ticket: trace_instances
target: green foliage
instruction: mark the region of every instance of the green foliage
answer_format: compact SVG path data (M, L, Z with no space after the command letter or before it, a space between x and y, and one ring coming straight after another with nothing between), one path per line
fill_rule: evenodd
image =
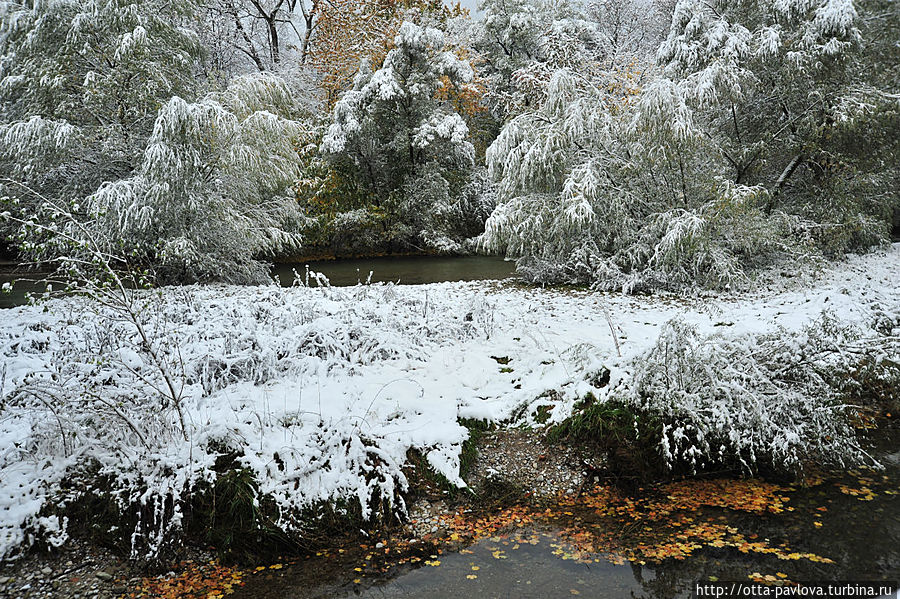
M335 225L331 243L338 246L344 230L356 235L374 219L379 229L375 242L389 249L452 251L458 249L458 239L480 227L486 212L477 208L485 191L471 185L475 154L466 123L453 100L469 86L473 75L471 66L450 50L444 33L433 27L404 22L395 39L395 46L376 71L367 62L362 65L351 90L344 93L334 110L320 147L321 158L335 174L325 172L326 184L312 185L307 204L326 206L328 226Z
M574 413L564 421L549 428L546 433L546 438L553 443L564 441L577 444L587 444L597 449L605 458L604 468L614 475L620 477L646 479L658 477L668 472L660 457L660 443L662 439L663 421L658 413L642 410L625 400L612 398L600 402L590 393L575 405Z
M257 481L249 470L236 467L232 461L230 466L219 468L220 474L214 481L194 490L191 503L191 518L186 533L200 537L205 545L213 546L225 559L241 561L274 558L288 549L296 546L296 541L282 530L278 523L280 515L273 502L260 495Z

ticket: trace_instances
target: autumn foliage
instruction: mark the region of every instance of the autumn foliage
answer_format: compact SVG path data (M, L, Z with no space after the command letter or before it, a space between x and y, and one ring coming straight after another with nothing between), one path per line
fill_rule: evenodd
M424 13L436 14L440 19L463 12L459 7L451 8L444 7L442 3L431 0L333 0L321 3L314 37L310 48L308 61L322 76L321 84L326 94L326 101L329 108L337 101L341 93L349 87L363 60L374 66L380 65L387 53L393 46L393 40L407 11L414 9Z

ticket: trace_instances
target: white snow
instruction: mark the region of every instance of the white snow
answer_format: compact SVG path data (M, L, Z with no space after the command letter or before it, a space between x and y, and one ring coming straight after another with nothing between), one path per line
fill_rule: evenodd
M625 376L625 365L653 347L661 327L675 316L705 332L750 333L770 331L777 325L794 332L827 309L846 322L868 322L879 309L900 307L900 243L887 250L853 258L831 267L812 285L746 294L697 296L638 296L529 288L499 282L447 283L416 286L371 285L348 288L196 287L163 289L149 322L174 371L185 370L184 404L188 441L181 437L173 411L153 393L155 370L128 325L75 297L0 312L0 558L12 556L36 532L45 531L59 544L65 523L40 512L75 466L91 459L124 490L122 499L150 504L197 481L212 479L215 453L226 447L244 454L242 460L283 511L286 527L291 510L338 498L358 498L366 511L374 507L372 496L398 501L406 482L400 469L410 448L420 450L434 469L459 485L459 450L468 433L457 421L462 418L530 421L531 403L552 404L551 422L565 419L577 399L593 389L586 379L604 365L614 378ZM35 389L53 390L56 396L22 393L27 378ZM560 395L538 397L554 389ZM493 357L510 359L504 366Z

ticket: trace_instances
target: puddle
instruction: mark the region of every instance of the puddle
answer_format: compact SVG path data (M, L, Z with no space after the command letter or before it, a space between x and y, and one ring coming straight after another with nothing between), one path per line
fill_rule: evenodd
M298 562L276 573L264 571L260 577L250 576L235 596L280 599L320 597L570 597L651 598L690 597L695 583L706 581L758 581L773 584L846 580L897 581L900 577L900 437L896 431L883 433L877 453L887 469L882 472L851 471L840 477L812 479L809 486L779 485L756 480L718 480L688 481L655 487L630 497L610 488L599 488L577 499L564 500L549 511L518 507L478 521L461 514L447 516L449 540L456 541L456 550L440 552L430 548L410 553L410 547L364 547Z

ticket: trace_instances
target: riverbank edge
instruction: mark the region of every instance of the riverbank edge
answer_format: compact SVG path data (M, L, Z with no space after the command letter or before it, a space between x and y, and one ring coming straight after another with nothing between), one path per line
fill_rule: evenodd
M356 548L360 542L375 545L375 539L386 539L384 545L404 547L391 558L404 563L411 556L425 556L456 551L465 547L465 541L455 540L448 526L449 515L465 513L472 517L491 516L513 506L550 510L564 502L576 500L596 483L615 484L616 473L604 468L604 457L592 443L560 441L547 434L552 428L507 428L467 422L472 433L464 477L470 488L457 490L434 474L421 460L411 460L408 472L411 484L407 518L351 533L346 531L360 523L350 520L342 533L330 537L330 541L277 555L244 556L243 560L224 559L218 548L203 545L198 538L188 538L169 561L152 565L131 560L126 555L87 538L76 536L59 549L34 547L17 560L0 562L0 597L21 598L98 599L143 596L150 581L176 577L191 568L225 564L226 572L256 572L285 563L297 564L315 553L340 556L346 547ZM900 419L883 407L875 417L880 425L897 429ZM354 572L335 569L341 573L334 586L350 584ZM674 475L650 481L650 487L675 480ZM699 480L710 477L705 472L679 479ZM734 472L724 474L737 480L746 478ZM752 477L764 481L767 477Z

